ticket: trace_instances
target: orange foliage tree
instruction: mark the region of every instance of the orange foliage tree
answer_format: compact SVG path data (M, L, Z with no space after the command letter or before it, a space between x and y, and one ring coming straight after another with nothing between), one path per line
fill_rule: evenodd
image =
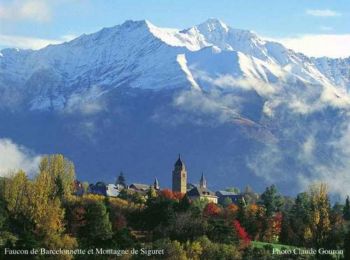
M208 203L204 208L203 213L205 216L218 216L221 212L221 208L216 204L212 202Z

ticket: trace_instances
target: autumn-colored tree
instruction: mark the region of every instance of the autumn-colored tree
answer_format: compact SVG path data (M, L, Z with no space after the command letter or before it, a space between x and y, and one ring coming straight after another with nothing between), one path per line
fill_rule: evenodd
M266 211L264 206L259 205L255 204L250 204L246 207L241 209L245 213L241 213L240 222L245 228L248 233L250 234L253 239L261 239L263 236L264 231L267 227L266 223L267 223Z
M328 235L331 228L330 223L330 205L327 186L326 184L321 183L310 186L309 192L311 201L311 217L312 221L310 223L311 239L314 246L318 248L322 246L326 240Z
M73 163L60 154L54 154L56 155L51 155L43 157L40 163L39 168L39 174L43 174L46 173L48 178L47 182L48 188L52 191L51 196L57 197L62 200L69 199L72 194L74 190L75 171Z
M269 218L268 220L268 224L264 234L264 241L268 242L272 242L275 243L279 242L279 237L281 232L282 222L282 213L280 212L278 212L274 214L274 216Z
M163 189L162 191L161 189L160 195L161 197L166 199L175 200L176 198L174 194L171 190L167 189Z
M30 234L40 240L43 246L47 248L73 248L77 245L75 239L65 234L64 233L64 211L58 198L52 196L53 192L55 188L49 173L45 171L40 172L34 180L35 181L29 181L23 171L21 171L6 180L4 195L8 210L13 217L23 224L27 223L30 226L22 226L22 229L26 230L30 230Z
M185 196L185 193L177 192L173 192L174 198L179 201Z
M157 192L153 186L151 186L147 193L147 196L148 200L152 200L156 198L158 196Z
M201 255L203 251L203 249L200 243L201 242L195 241L191 242L187 241L185 245L186 250L186 254L188 259L199 260L201 259Z
M208 203L205 207L203 211L204 216L218 216L221 212L221 208L216 204L212 202Z
M236 204L232 203L230 204L225 208L226 216L229 217L234 218L236 216L239 209L239 208Z
M17 218L24 216L29 216L31 209L29 203L29 195L32 189L32 185L29 181L24 171L20 171L5 180L4 185L3 183L4 189L3 194L6 205L8 210L12 217Z
M248 234L245 230L241 225L239 221L238 220L234 220L233 222L233 226L238 236L240 241L242 241L242 243L241 245L245 247L248 246L251 241L251 239Z

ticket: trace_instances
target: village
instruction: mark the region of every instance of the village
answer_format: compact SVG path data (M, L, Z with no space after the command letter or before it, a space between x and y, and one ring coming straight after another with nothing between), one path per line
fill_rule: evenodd
M252 189L248 187L241 193L237 188L230 188L214 192L209 189L204 173L202 174L198 184L187 183L188 173L184 162L179 154L178 158L175 163L172 173L172 192L184 194L191 200L200 200L223 205L227 205L233 203L237 205L241 203L245 206L247 198L251 204L251 202L257 202L259 198L259 194L252 191ZM160 183L156 177L152 184L134 183L127 185L125 176L122 171L114 184L106 184L100 181L95 184L89 184L88 187L84 187L83 183L77 180L75 182L75 187L76 195L82 195L86 193L94 194L109 197L121 197L123 193L135 194L140 198L147 199L147 195L150 190L151 189L158 193L161 189Z

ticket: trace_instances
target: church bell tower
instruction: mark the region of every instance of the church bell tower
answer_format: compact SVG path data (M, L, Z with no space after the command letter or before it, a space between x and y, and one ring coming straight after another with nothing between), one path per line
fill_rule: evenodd
M174 166L174 169L172 173L172 190L173 192L177 192L186 193L187 189L187 174L186 170L185 165L181 159L180 154Z

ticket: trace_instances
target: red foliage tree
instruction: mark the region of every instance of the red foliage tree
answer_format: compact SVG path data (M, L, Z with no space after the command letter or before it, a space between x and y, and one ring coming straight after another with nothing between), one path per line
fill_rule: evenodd
M279 240L279 236L281 231L282 223L282 214L281 212L277 212L274 216L273 218L272 225L274 238L276 242Z
M180 200L186 195L184 193L178 192L173 192L173 194L176 200Z
M184 196L186 194L179 192L174 192L169 189L164 189L160 192L160 196L167 199L176 200L181 200Z
M233 222L233 226L239 238L239 240L243 241L243 245L246 246L251 242L251 239L247 232L245 231L244 226L243 228L238 220L234 220Z
M160 193L160 196L167 199L175 200L176 198L174 194L171 190L167 189L163 189Z
M203 211L203 214L206 216L218 216L220 214L221 210L221 208L216 204L211 202L209 203L208 203L205 207Z

